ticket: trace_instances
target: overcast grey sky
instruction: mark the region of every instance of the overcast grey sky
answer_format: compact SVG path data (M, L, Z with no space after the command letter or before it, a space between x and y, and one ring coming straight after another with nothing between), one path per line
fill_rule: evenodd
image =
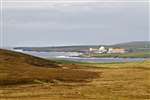
M25 0L20 0L19 2L16 0L6 0L3 3L3 28L4 38L3 38L5 46L45 46L72 45L76 45L107 44L111 44L123 42L134 41L145 41L149 40L149 32L148 27L149 29L148 22L149 15L148 6L148 2L144 1L136 0L137 2L129 2L129 0L118 0L118 2L114 2L114 0L110 0L113 2L102 2L102 0L88 0L90 1L84 0L70 1L64 0L66 1L56 2L59 0L53 0L53 3L49 0L46 1L36 0L29 1Z

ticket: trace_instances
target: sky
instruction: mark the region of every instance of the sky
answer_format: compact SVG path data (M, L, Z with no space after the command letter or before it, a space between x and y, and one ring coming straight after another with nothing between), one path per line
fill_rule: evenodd
M148 1L134 0L104 0L106 1L100 0L52 0L21 0L3 0L1 7L1 20L2 24L1 25L1 39L2 45L7 47L11 46L53 46L76 45L91 45L108 44L112 44L133 41L148 41L150 37L149 36L149 8Z

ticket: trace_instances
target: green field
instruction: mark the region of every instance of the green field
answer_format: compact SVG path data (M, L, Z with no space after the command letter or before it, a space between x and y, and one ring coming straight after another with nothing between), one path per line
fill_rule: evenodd
M118 54L89 54L91 55L87 54L81 55L81 57L96 57L101 58L108 57L112 57L117 58L115 57L122 58L150 58L150 52L146 51L148 52L138 52L132 53Z

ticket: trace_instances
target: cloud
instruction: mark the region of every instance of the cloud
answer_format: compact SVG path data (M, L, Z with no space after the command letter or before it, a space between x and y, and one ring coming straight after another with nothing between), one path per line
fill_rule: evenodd
M3 2L4 7L62 7L77 6L83 6L81 7L90 6L106 7L107 7L114 6L112 7L123 6L143 6L148 5L148 0L143 1L139 0L131 0L133 1L129 0L6 0L4 1Z
M61 45L84 44L96 44L107 43L105 44L114 43L138 40L148 40L148 6L147 2L131 2L128 0L117 0L120 1L125 1L123 2L108 2L98 2L90 0L90 3L85 0L81 0L84 2L66 2L62 1L58 3L56 2L44 2L40 0L31 0L34 1L40 1L38 2L29 2L26 0L24 0L26 2L22 2L23 0L16 0L17 2L10 2L11 0L5 0L4 4L6 5L4 11L4 29L5 45L10 46L16 45L20 43L19 45L24 44L28 45L32 44L35 45L39 45L43 41L41 45ZM87 37L84 40L83 37ZM31 43L27 42L30 41ZM59 0L54 0L57 1ZM141 0L136 0L139 1Z

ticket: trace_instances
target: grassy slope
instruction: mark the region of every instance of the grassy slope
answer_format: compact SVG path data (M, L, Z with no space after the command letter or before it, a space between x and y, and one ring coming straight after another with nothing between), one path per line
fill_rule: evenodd
M131 42L123 43L112 45L116 47L129 48L150 48L150 41L135 41Z
M145 100L149 100L150 98L150 61L138 62L139 63L134 62L130 63L120 63L104 64L82 63L78 64L77 62L71 62L63 61L62 60L61 65L70 68L68 71L60 75L59 77L60 79L60 76L64 78L64 74L67 75L74 80L78 78L83 79L81 80L85 79L85 75L89 75L88 73L86 74L83 72L94 72L99 73L100 77L98 77L90 82L80 82L72 81L71 83L67 81L63 82L54 83L34 84L18 84L10 86L0 86L0 99L3 100L92 100ZM59 69L59 73L60 73L64 72L59 68L46 68L45 72L44 68L33 66L32 66L32 68L34 68L32 75L36 75L34 77L35 80L37 76L43 78L48 76L50 77L56 75L57 77L58 72L55 70L53 72L50 70L55 69ZM76 67L82 67L82 69L77 69L72 72L74 70L70 69ZM4 67L0 65L0 71L4 71ZM18 76L25 75L29 75L24 70L23 74L22 74ZM4 79L4 73L2 74L1 72L1 78L3 77ZM76 70L81 71L80 73L76 72ZM49 72L53 74L49 76ZM8 63L7 67L10 66ZM1 62L2 64L2 60L0 60ZM49 66L44 66L47 67ZM8 72L11 73L13 72ZM11 77L6 77L9 78ZM30 68L31 69L31 65ZM68 80L68 76L67 77Z
M0 90L0 96L2 100L54 100L104 100L149 100L150 98L150 61L144 61L146 62L132 63L124 63L104 64L92 64L88 63L80 64L78 65L90 67L88 68L81 69L84 70L91 71L95 72L100 73L100 77L96 79L89 83L69 83L49 84L50 83L45 84L41 84L35 85L37 84L19 85L5 87L1 87ZM72 65L71 62L70 65Z
M97 74L93 72L84 71L80 70L67 69L63 69L62 67L66 67L66 65L61 65L54 61L47 60L32 56L14 52L5 50L0 50L0 85L5 85L18 84L31 83L35 83L39 81L50 82L51 82L54 80L64 81L73 82L81 82L86 80L90 78L93 78L97 76Z

